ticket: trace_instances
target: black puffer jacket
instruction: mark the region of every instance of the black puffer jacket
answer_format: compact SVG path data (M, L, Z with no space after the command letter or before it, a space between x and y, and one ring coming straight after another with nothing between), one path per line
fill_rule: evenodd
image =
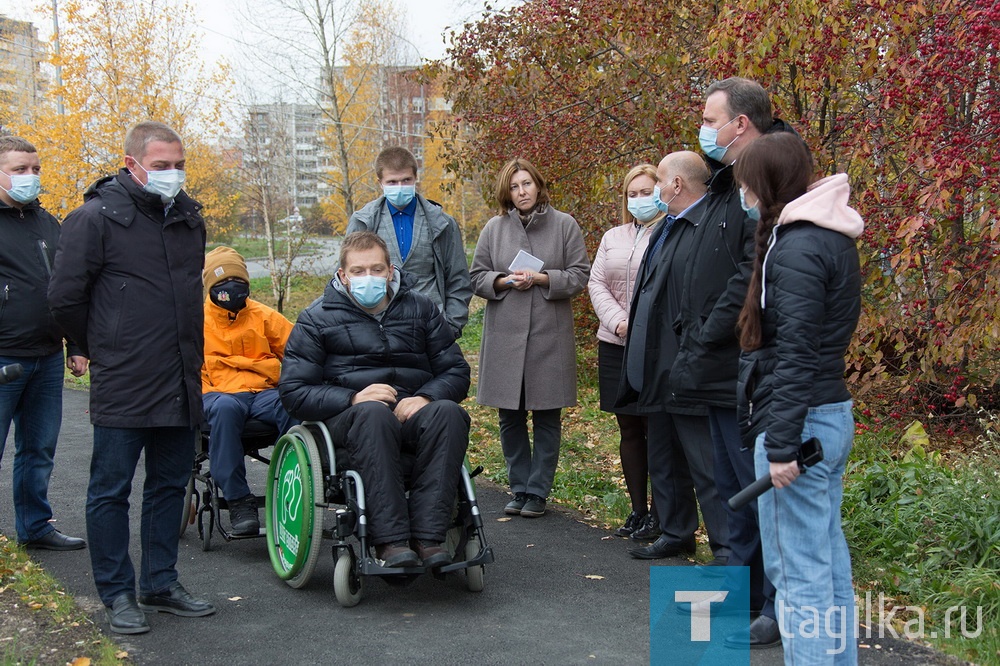
M86 190L84 205L71 212L64 222L49 290L49 303L55 318L69 337L80 346L91 360L91 420L95 425L120 428L183 426L194 427L202 422L201 376L204 348L202 272L206 233L199 204L181 191L166 215L159 196L146 193L123 168L117 176L103 178Z
M764 291L765 308L762 313L762 348L741 354L739 370L738 409L745 442L751 446L759 433L766 431L765 443L770 461L787 462L796 459L808 408L851 399L844 380L845 366L844 357L858 322L861 304L859 257L853 235L861 232L860 216L848 226L839 225L836 230L805 221L795 221L794 216L775 228L773 246L766 257Z
M33 357L47 356L59 352L63 345L63 336L48 308L47 291L60 232L58 220L48 212L35 200L19 209L0 202L0 356ZM80 352L71 348L71 355Z
M680 323L680 349L670 372L671 385L675 402L701 404L732 409L735 405L737 369L740 350L736 336L736 325L752 272L755 250L754 235L757 224L746 216L739 199L739 186L733 176L733 167L709 160L713 167L713 175L709 183L708 210L698 229L685 274ZM767 133L795 131L786 122L776 119Z
M382 382L397 389L397 400L417 395L433 400L462 401L467 395L470 384L470 368L456 342L452 331L436 305L428 298L412 290L410 281L404 274L400 286L380 320L363 311L343 290L336 275L321 297L300 314L286 345L279 386L282 401L288 412L300 420L326 420L348 409L355 394L370 385Z

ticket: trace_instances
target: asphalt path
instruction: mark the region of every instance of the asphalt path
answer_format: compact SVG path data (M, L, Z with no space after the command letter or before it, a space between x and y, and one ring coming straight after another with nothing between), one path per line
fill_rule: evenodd
M219 610L214 616L192 619L157 613L148 616L152 631L141 636L113 636L138 664L472 664L649 664L649 564L627 556L628 542L582 523L571 512L551 511L540 519L504 518L501 510L508 497L501 489L481 481L476 488L496 562L486 567L484 591L469 593L460 574L439 580L424 575L405 588L394 588L377 579L366 580L364 599L355 608L341 608L333 593L334 563L326 546L308 586L293 590L273 573L263 538L225 542L215 536L212 551L202 552L196 529L190 528L181 540L178 568L181 582L195 595L209 599ZM74 536L85 536L84 508L92 440L87 391L65 390L63 426L49 493L59 529ZM54 575L106 632L107 626L92 580L87 550L70 552L32 551L32 557ZM950 662L926 648L888 638L864 640L860 664L938 664ZM11 477L13 441L10 437L0 477L0 531L12 536ZM141 498L142 462L133 488L132 557L138 563L138 505ZM754 652L751 664L765 666L782 663L780 648ZM263 486L264 466L254 462L248 471L259 492ZM653 566L689 566L685 559L667 559ZM683 663L668 656L661 663Z

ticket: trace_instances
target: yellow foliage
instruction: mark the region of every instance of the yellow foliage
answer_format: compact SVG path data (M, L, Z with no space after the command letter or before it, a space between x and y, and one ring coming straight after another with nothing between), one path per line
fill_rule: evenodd
M193 8L188 2L165 4L119 0L67 0L60 5L60 57L50 53L49 63L62 66L62 86L52 86L48 104L35 110L33 121L11 129L33 142L40 152L43 168L43 205L60 218L82 203L83 191L98 178L114 173L122 164L124 135L129 127L143 120L157 120L167 123L184 137L188 155L188 189L204 200L208 220L229 221L234 203L233 195L217 188L211 147L224 132L222 102L229 90L228 71L206 72L200 58L193 28L186 17L193 15ZM66 111L60 116L54 101L61 96Z

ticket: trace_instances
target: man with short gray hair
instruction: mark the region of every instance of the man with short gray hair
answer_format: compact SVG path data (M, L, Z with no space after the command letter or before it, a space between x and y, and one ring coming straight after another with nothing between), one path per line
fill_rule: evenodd
M84 193L85 202L65 219L49 292L51 309L58 322L91 360L91 418L95 431L86 513L94 580L114 633L135 634L150 631L143 611L159 611L192 618L215 613L211 603L193 598L179 583L176 568L179 532L197 432L203 420L201 382L203 355L202 273L206 232L199 205L181 189L185 181L185 152L179 134L161 122L141 122L128 131L125 141L124 166L117 175L101 178ZM141 527L142 558L136 599L136 577L129 554L129 495L140 453L144 455L146 474L143 493Z

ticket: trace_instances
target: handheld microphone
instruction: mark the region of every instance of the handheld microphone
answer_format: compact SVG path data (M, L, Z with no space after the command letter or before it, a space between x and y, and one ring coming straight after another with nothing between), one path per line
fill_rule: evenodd
M759 478L728 500L728 504L731 509L738 511L773 487L773 483L770 474ZM823 461L823 453L821 444L817 438L811 438L801 444L798 461L801 472L805 473L808 467Z
M5 384L16 380L20 378L23 372L23 366L18 363L2 366L0 366L0 384Z

